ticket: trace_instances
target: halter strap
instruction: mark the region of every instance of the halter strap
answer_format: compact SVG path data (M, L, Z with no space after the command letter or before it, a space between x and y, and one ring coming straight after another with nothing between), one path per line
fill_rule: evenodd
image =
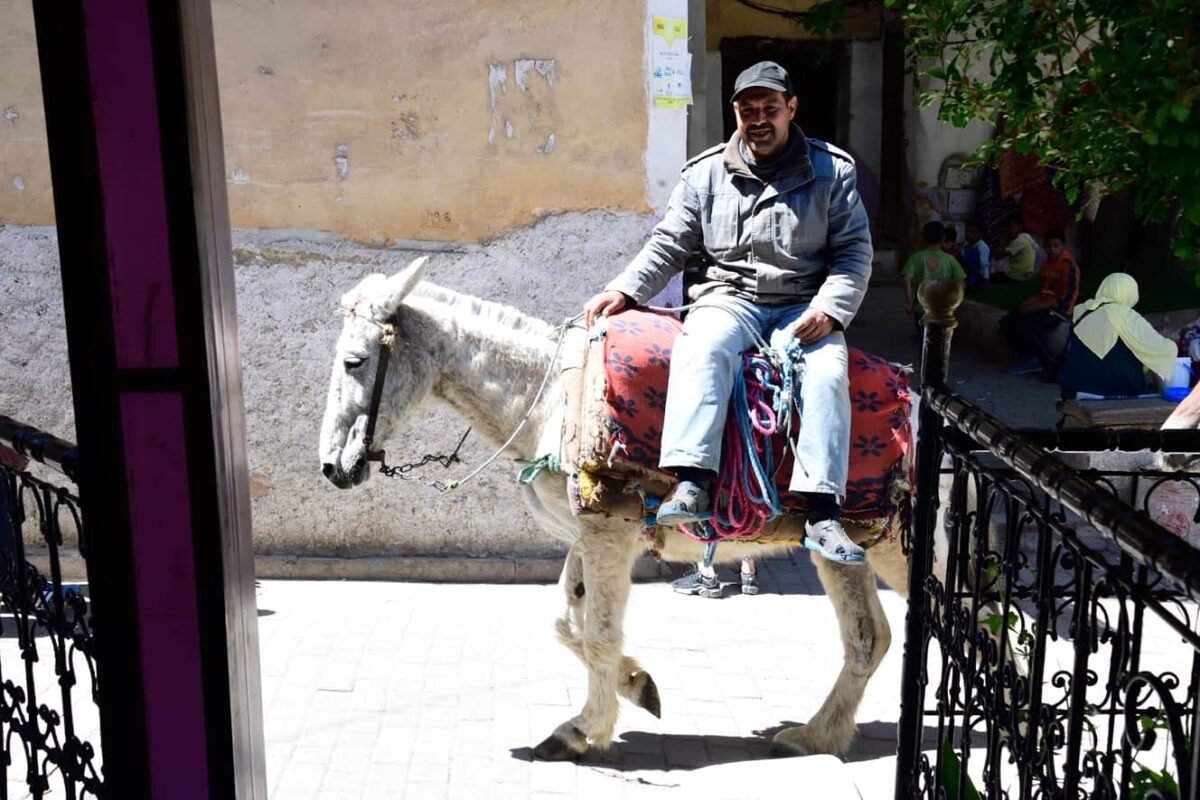
M394 324L390 319L381 324L372 320L382 331L380 351L363 441L367 454L365 458L369 461L378 461L382 463L385 455L384 450L372 451L372 447L388 365L390 361L391 351L395 338L395 329Z

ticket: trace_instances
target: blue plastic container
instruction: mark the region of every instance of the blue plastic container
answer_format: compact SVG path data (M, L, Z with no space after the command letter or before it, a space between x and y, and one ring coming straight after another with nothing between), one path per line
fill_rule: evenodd
M1191 390L1189 387L1165 387L1162 392L1162 396L1165 400L1176 403L1180 402L1187 397Z

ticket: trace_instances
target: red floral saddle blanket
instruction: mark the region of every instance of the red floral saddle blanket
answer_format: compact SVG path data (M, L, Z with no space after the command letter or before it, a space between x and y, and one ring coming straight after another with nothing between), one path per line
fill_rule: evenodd
M907 371L875 355L849 348L849 388L852 407L851 444L847 497L842 509L846 519L863 522L892 518L911 484L911 453L913 449ZM610 317L604 345L605 389L609 452L608 458L657 473L669 367L673 343L681 328L681 322L670 315L634 310ZM783 463L774 476L785 508L803 512L804 501L786 491L792 468L792 454L780 435L775 437L775 464Z

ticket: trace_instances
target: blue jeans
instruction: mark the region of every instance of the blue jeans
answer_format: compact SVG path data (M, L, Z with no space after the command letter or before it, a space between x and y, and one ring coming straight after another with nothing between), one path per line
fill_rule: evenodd
M735 375L742 367L741 353L756 346L748 327L762 336L772 348L782 350L792 338L788 329L808 307L808 302L768 307L728 295L708 295L688 315L674 345L670 369L660 463L663 468L687 467L719 471L722 436ZM789 488L795 492L822 492L844 497L847 478L851 412L848 388L848 358L844 334L836 330L817 342L804 346L796 367L797 401L800 410L797 448L799 463L794 467Z

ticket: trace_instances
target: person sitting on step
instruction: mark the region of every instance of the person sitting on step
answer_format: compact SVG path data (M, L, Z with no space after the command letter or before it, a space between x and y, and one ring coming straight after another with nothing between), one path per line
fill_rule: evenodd
M1130 274L1117 272L1105 277L1093 298L1075 309L1073 325L1057 376L1063 399L1074 399L1079 391L1106 397L1135 396L1147 391L1146 370L1152 371L1165 379L1171 374L1176 362L1177 348L1172 340L1162 335L1133 308L1139 301L1139 286Z
M1053 333L1071 319L1077 299L1081 277L1080 269L1071 253L1066 249L1064 233L1058 229L1046 232L1044 239L1047 257L1039 269L1040 289L1001 319L1000 326L1002 333L1015 352L1024 359L1010 370L1014 374L1023 374L1040 371L1046 380L1053 380L1057 369L1062 345L1062 339L1056 339Z

